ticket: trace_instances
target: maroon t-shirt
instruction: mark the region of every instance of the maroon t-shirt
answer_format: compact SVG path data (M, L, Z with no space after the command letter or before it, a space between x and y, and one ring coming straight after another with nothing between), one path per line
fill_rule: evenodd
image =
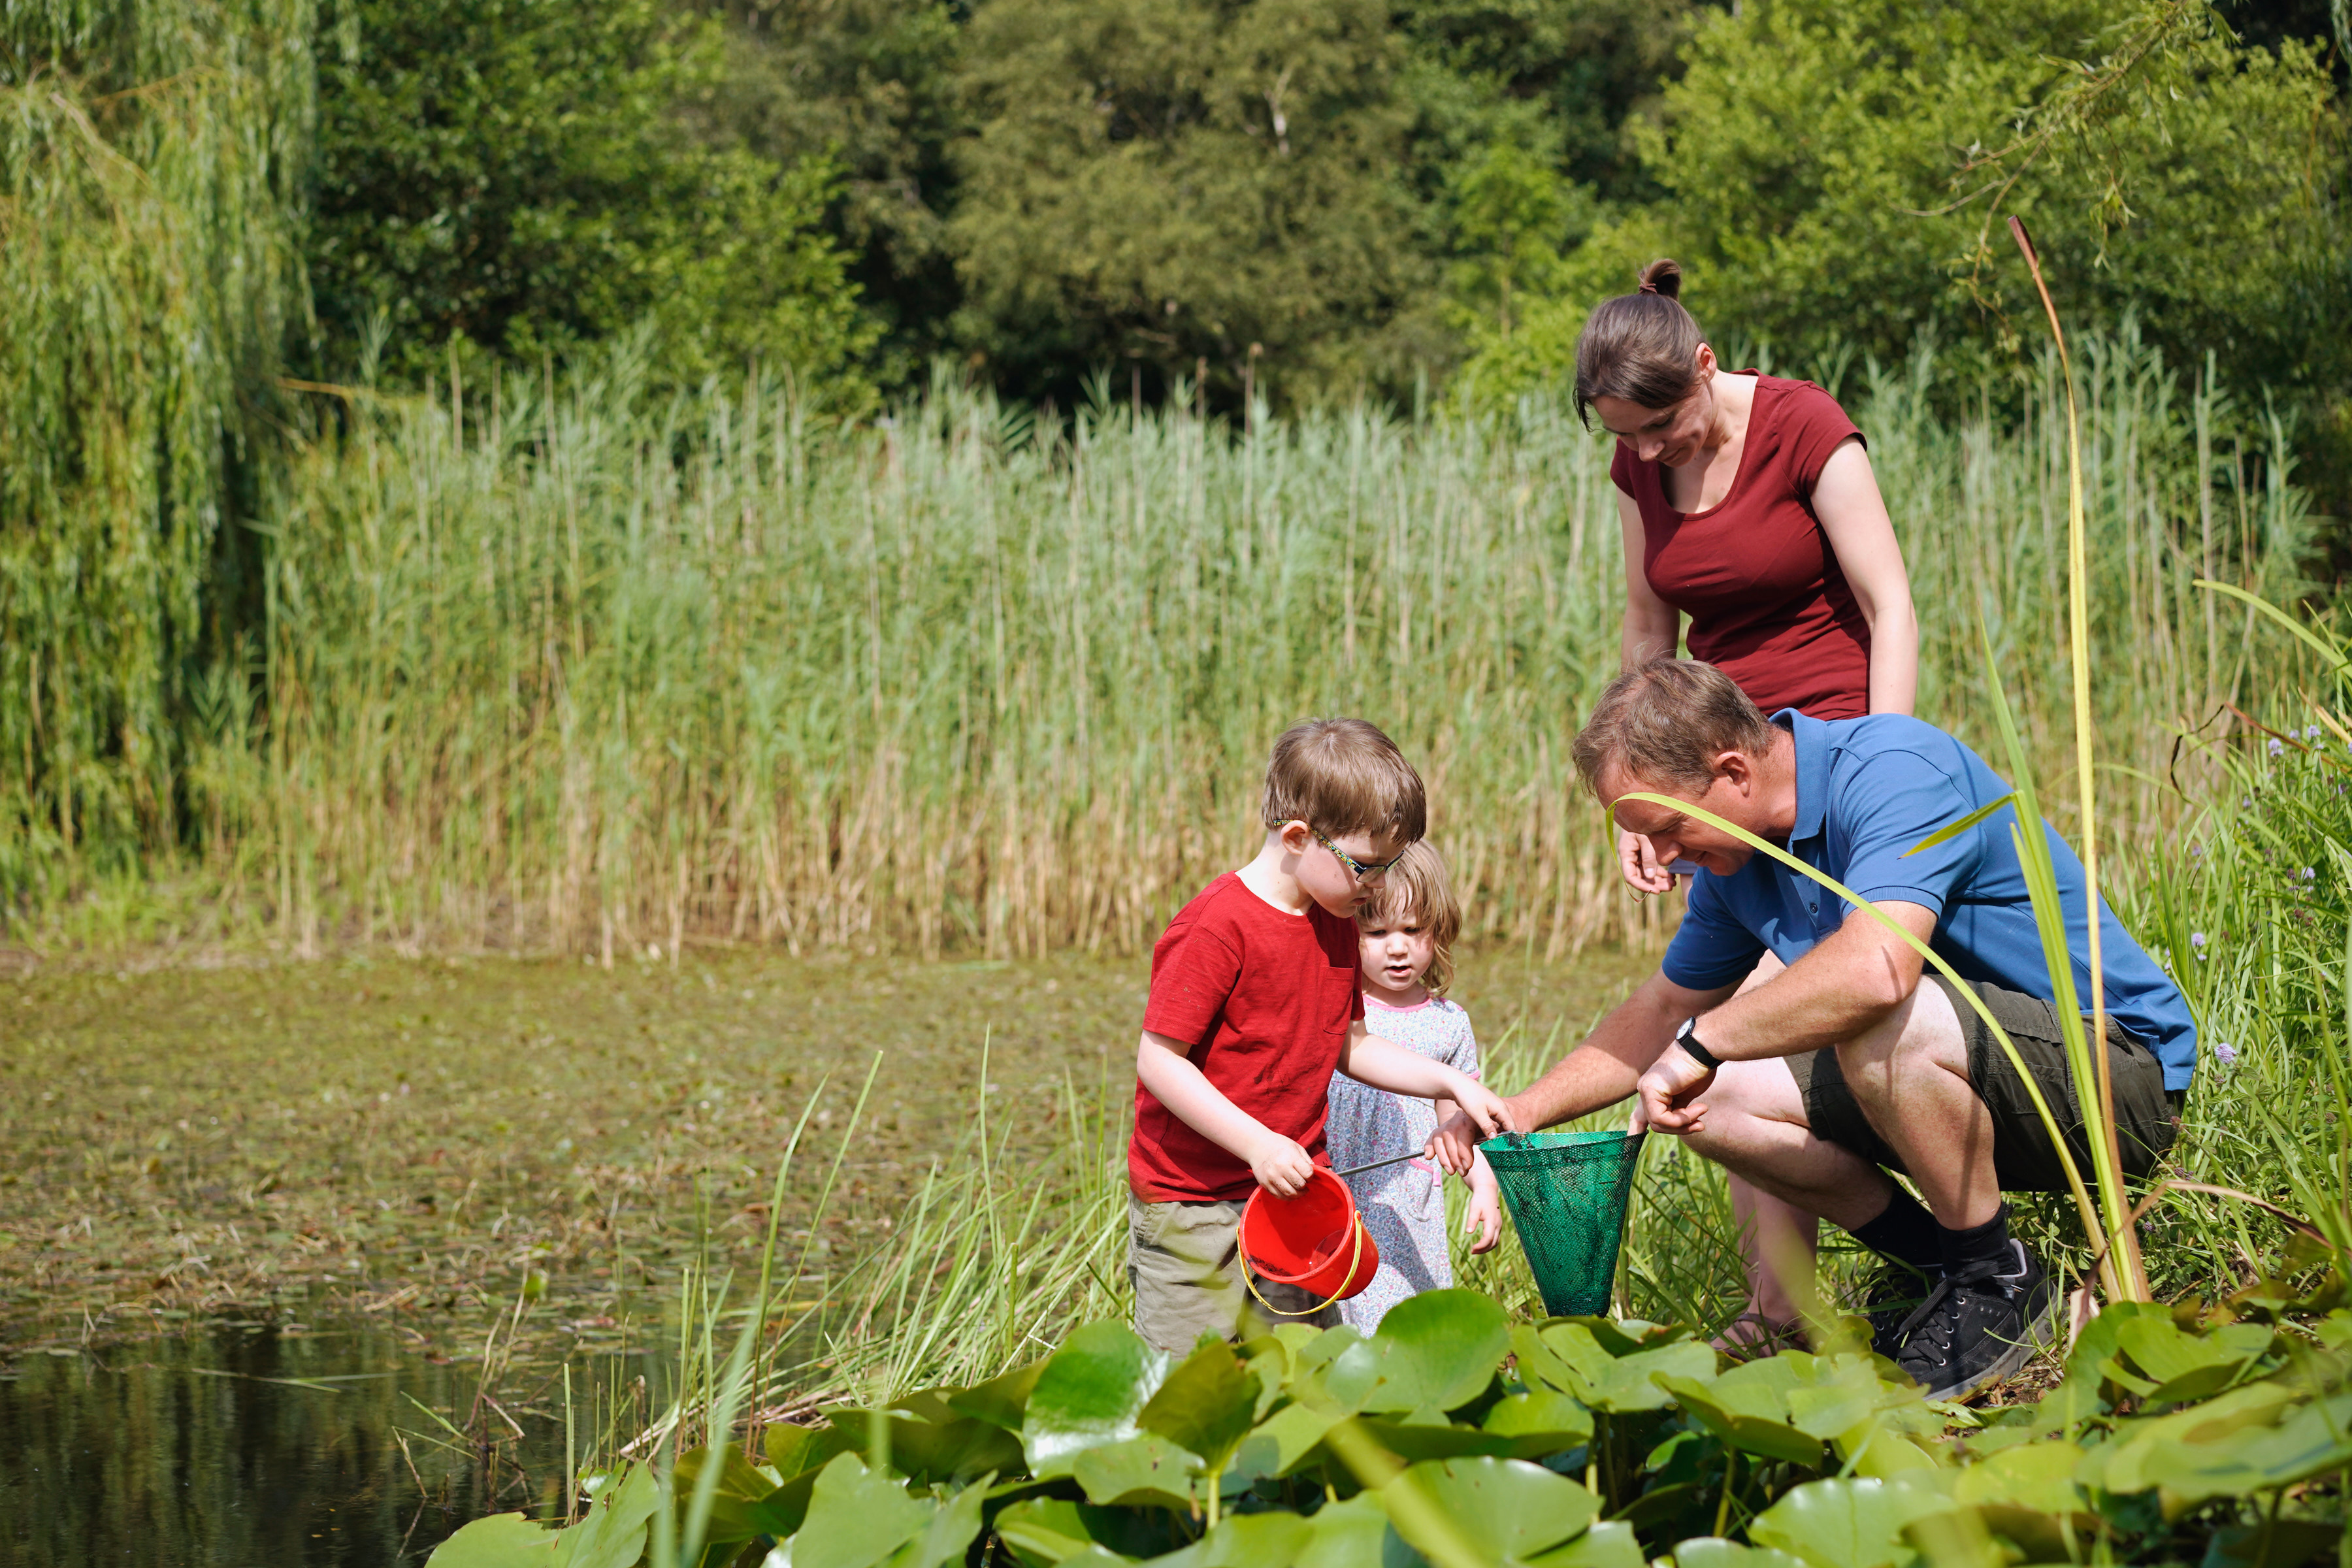
M1193 1045L1186 1056L1231 1102L1277 1133L1297 1141L1318 1163L1328 1164L1324 1129L1329 1085L1353 1020L1365 1016L1358 981L1357 926L1311 903L1304 917L1276 910L1230 871L1215 879L1177 914L1155 946L1144 1029ZM1256 1185L1248 1164L1184 1123L1139 1081L1129 1154L1130 1188L1146 1202L1238 1200Z
M1822 721L1856 717L1868 713L1869 627L1811 502L1813 487L1832 451L1858 430L1830 395L1814 384L1759 374L1738 471L1722 502L1703 512L1677 512L1664 499L1662 464L1640 461L1621 440L1612 465L1612 480L1635 501L1644 528L1643 574L1660 600L1692 617L1685 635L1689 654L1723 668L1766 714L1792 707Z

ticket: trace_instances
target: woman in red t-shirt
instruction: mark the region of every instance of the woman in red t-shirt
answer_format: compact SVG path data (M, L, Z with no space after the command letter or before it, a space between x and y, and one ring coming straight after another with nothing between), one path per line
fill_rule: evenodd
M1590 317L1578 343L1575 396L1580 418L1595 415L1619 440L1612 468L1623 530L1628 595L1621 650L1625 666L1676 651L1686 613L1688 653L1722 668L1768 715L1790 707L1824 721L1912 710L1917 677L1917 630L1904 561L1859 432L1830 394L1811 383L1723 370L1678 295L1681 273L1674 260L1656 260L1641 272L1639 292L1605 300ZM1810 1258L1818 1234L1816 1217L1730 1177L1733 1209L1748 1236L1750 1310L1727 1338L1770 1339L1797 1321L1795 1305L1761 1258L1796 1242ZM1619 835L1624 879L1642 892L1664 892L1674 881L1640 835ZM1758 984L1781 966L1769 955L1748 984Z

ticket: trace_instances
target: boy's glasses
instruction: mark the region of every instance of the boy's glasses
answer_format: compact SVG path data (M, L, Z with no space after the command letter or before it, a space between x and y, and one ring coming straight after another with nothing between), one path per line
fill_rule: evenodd
M1370 863L1360 860L1342 849L1330 838L1318 830L1309 827L1317 840L1360 882L1382 876L1394 868L1404 858L1402 853L1384 862Z

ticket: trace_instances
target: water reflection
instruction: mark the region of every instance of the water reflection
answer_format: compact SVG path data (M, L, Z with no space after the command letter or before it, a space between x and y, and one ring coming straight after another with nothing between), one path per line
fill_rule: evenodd
M451 1414L461 1427L476 1392L473 1364L434 1364L383 1331L366 1326L300 1333L230 1324L182 1337L65 1356L36 1353L0 1372L0 1565L9 1568L151 1565L162 1568L375 1568L422 1563L435 1545L470 1518L512 1508L542 1514L558 1498L566 1445L560 1364L545 1369L554 1401L524 1402L491 1454L453 1443L428 1412ZM608 1389L654 1359L628 1357L574 1363L574 1397L582 1442L593 1427L590 1381Z

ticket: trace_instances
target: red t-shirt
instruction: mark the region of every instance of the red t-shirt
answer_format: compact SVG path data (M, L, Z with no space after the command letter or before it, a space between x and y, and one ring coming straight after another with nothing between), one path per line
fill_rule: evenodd
M1685 638L1690 655L1720 667L1768 715L1791 706L1823 721L1867 714L1870 638L1867 624L1811 504L1812 489L1833 449L1858 431L1834 399L1813 383L1759 375L1738 470L1724 500L1707 511L1684 514L1667 504L1660 463L1640 461L1621 440L1612 465L1612 480L1635 501L1644 528L1643 570L1651 588L1663 601L1691 617Z
M1358 984L1359 937L1355 924L1311 904L1304 918L1277 910L1252 891L1234 872L1218 877L1177 914L1155 946L1144 1029L1193 1045L1186 1056L1229 1100L1272 1130L1298 1142L1319 1163L1328 1163L1324 1135L1328 1089L1352 1021L1365 1016ZM1129 1154L1130 1188L1146 1202L1236 1200L1256 1185L1247 1163L1185 1124L1139 1081Z

